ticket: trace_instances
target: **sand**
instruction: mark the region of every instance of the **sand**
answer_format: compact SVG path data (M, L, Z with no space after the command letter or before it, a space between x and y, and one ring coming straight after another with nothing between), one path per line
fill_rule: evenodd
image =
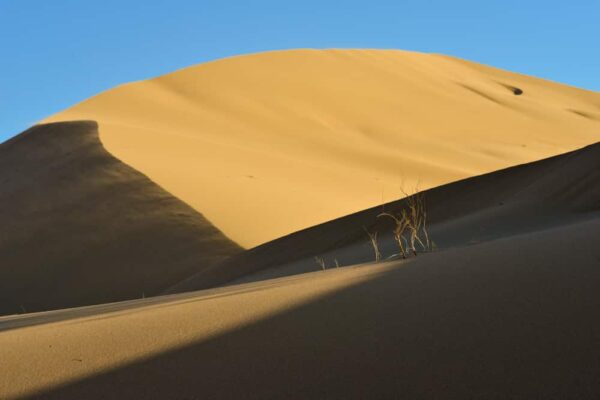
M563 398L594 399L600 392L599 375L600 323L596 316L600 301L600 156L600 143L570 153L446 185L425 193L432 206L431 237L441 242L440 249L403 260L366 264L280 277L303 272L307 260L299 259L300 270L289 270L282 253L294 260L293 245L307 247L315 255L328 240L345 238L342 257L364 257L368 248L348 227L370 218L372 209L295 234L231 258L246 274L257 257L273 258L282 264L245 277L252 282L214 289L87 307L0 318L0 399L74 399L135 398L139 399L254 398L448 398ZM371 224L382 232L382 251L391 251L384 224ZM321 232L324 241L310 240ZM402 208L402 201L386 205Z
M423 189L569 151L600 140L600 94L440 55L390 50L295 50L263 53L230 58L195 66L150 80L124 85L100 94L51 117L45 121L94 120L100 124L100 139L110 154L123 161L196 210L232 240L246 248L401 197L399 189L402 182L411 188L418 180ZM515 96L514 87L524 92Z
M596 398L600 390L598 354L600 350L600 323L597 317L600 281L600 247L589 239L600 235L600 217L586 222L434 253L402 262L346 268L214 290L138 301L134 304L116 305L90 316L69 319L74 312L66 309L44 322L39 316L21 317L19 329L11 329L14 317L0 320L0 349L0 398L84 399L125 398L149 399L250 398L489 398ZM24 327L29 317L34 325Z
M0 399L400 398L484 399L596 399L600 393L600 319L600 142L600 94L442 56L396 51L339 50L325 51L300 50L236 57L190 68L151 80L125 85L99 95L49 119L68 122L38 126L0 146L2 201L12 206L1 215L9 224L0 237L0 255L14 264L0 266L0 294L9 293L11 302L24 293L39 304L54 308L131 298L149 283L155 294L228 286L92 306L0 317ZM397 212L406 205L399 192L401 183L409 191L419 182L424 193L435 251L375 264L363 228L378 232L384 258L396 253L389 221L376 218L381 211ZM328 268L322 272L312 257L323 256ZM333 268L335 258L345 267Z
M425 203L429 236L438 251L460 246L465 246L596 218L600 212L600 142L575 151L535 162L521 165L437 187L421 193ZM365 230L378 233L378 243L383 259L399 253L398 247L392 236L393 224L390 219L377 217L384 211L395 215L408 207L403 199L372 208L294 233L244 252L237 254L201 271L170 288L165 293L174 293L208 288L219 285L267 279L318 270L320 266L315 261L314 256L323 257L327 268L334 268L337 263L342 266L374 261L374 253Z
M60 123L37 126L0 145L0 315L55 309L137 298L155 295L191 275L242 250L225 237L197 212L159 187L143 175L116 159L105 150L99 141L96 123L90 121Z

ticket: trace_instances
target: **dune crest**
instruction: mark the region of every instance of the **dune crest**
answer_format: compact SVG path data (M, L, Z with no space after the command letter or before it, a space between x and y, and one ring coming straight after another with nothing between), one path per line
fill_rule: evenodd
M581 149L561 155L440 186L422 193L427 211L428 231L438 250L467 246L598 218L600 214L600 142ZM294 233L230 257L189 277L165 291L173 293L203 289L227 283L255 281L319 270L313 256L323 257L329 268L334 268L334 259L343 266L374 262L373 250L364 231L377 232L379 247L384 258L399 252L392 235L393 224L387 219L377 218L382 211L394 214L405 208L407 200L402 199L372 208Z
M234 241L248 248L290 233L401 197L400 182L412 186L419 180L423 189L562 153L600 141L600 94L440 55L387 50L293 50L234 57L191 67L154 79L120 86L91 98L47 119L53 121L92 119L99 122L101 140L109 152L141 172L199 212Z
M98 139L97 123L90 121L76 121L35 126L0 145L0 205L0 315L55 309L152 296L195 272L238 252L242 249L224 236L198 213L104 150Z
M320 51L301 50L250 55L204 64L151 80L121 86L83 102L0 145L0 222L0 314L130 299L122 302L0 317L0 399L209 398L442 398L453 399L560 398L597 399L600 388L598 359L600 283L600 94L442 56L395 51L340 50ZM409 199L398 200L401 182L408 191L420 180L433 248L402 260L392 237L391 218L377 218L382 211L398 213ZM383 262L376 263L364 230L377 233ZM325 272L315 263L315 255L328 261Z

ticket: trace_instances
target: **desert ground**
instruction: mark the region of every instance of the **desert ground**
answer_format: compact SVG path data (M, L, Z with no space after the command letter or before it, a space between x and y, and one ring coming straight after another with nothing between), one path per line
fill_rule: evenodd
M600 395L600 323L597 317L600 301L600 94L441 55L387 50L297 50L253 54L202 64L149 80L118 86L50 117L0 146L0 214L0 399L398 398L595 399ZM417 229L419 246L394 236L395 220L418 202L424 227Z
M483 66L446 56L399 51L353 50L294 50L235 57L195 66L147 81L128 84L100 94L44 121L97 120L100 138L107 151L200 213L233 241L246 249L318 224L402 197L401 184L412 189L418 182L423 189L570 151L598 141L600 120L600 94Z

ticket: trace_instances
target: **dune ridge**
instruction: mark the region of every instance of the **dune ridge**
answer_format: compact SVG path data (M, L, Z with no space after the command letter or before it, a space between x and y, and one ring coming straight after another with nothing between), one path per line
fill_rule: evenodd
M597 399L599 393L600 305L600 185L599 94L443 56L393 51L299 51L260 54L222 60L110 90L49 119L63 122L37 126L0 146L0 201L12 207L0 209L8 228L0 238L0 256L13 264L0 267L0 293L16 306L24 294L40 307L107 301L106 293L136 300L0 318L0 398L15 399L374 398ZM384 258L396 253L389 220L376 218L381 211L396 212L408 201L393 190L414 188L420 180L436 251L375 264L364 230L377 231ZM324 256L330 268L322 272L312 257ZM138 294L152 284L151 294L172 293L145 299ZM352 266L333 269L333 259Z
M154 79L123 85L98 95L53 116L45 121L98 120L101 140L107 150L198 211L235 242L249 248L297 231L401 197L400 184L412 186L419 180L423 189L563 153L600 141L600 94L441 55L391 50L290 50L239 56L193 66Z
M469 245L595 218L600 214L600 142L572 152L447 184L423 192L428 218L428 231L438 250ZM365 228L372 232L379 232L379 244L384 258L398 252L391 234L392 228L390 221L376 217L383 211L397 214L406 204L406 198L375 207L294 233L241 253L185 279L164 293L174 293L202 289L230 282L266 279L316 270L320 268L315 262L314 256L325 257L329 268L334 268L334 258L343 265L373 262L373 250L367 239Z
M0 314L12 314L62 308L152 296L197 271L238 252L242 249L227 238L198 213L107 152L99 141L97 125L93 120L37 125L0 145L0 222Z

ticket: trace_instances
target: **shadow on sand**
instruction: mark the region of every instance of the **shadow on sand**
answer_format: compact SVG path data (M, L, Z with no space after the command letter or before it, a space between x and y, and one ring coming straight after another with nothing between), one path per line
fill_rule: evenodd
M210 340L196 343L53 389L29 398L58 399L108 399L319 398L397 398L516 399L595 398L600 392L600 321L597 317L600 282L600 252L587 245L572 263L552 258L546 263L532 262L535 252L519 257L503 248L515 244L501 243L493 248L482 245L480 250L445 252L421 258L403 267L393 268L368 280Z

